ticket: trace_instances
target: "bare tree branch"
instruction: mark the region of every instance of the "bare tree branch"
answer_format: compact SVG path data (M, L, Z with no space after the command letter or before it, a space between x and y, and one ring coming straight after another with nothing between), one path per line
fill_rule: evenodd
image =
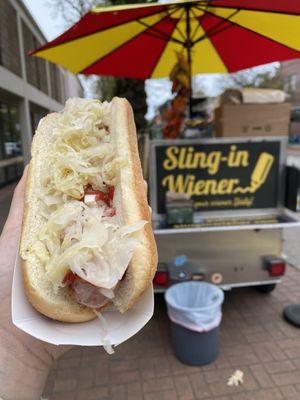
M62 16L66 23L66 28L75 23L93 7L98 4L99 4L99 0L47 0L46 5L53 10L52 15L54 19L59 13Z

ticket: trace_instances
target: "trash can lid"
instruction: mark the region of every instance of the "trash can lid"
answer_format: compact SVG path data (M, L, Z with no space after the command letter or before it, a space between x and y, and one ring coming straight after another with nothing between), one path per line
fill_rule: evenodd
M202 311L209 310L212 308L219 307L223 303L224 299L224 295L223 291L218 286L211 284L207 282L202 282L188 281L175 284L166 290L165 295L165 299L168 305L173 308L182 311L188 311L192 310L197 311L197 310Z

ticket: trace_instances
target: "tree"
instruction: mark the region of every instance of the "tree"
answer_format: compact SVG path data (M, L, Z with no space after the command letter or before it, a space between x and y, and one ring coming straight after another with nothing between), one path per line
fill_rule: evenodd
M126 97L130 102L134 111L137 130L142 132L146 127L145 115L147 111L145 84L143 80L121 78L107 77L102 76L98 79L95 85L97 95L103 100L111 100L113 96ZM87 12L95 5L99 4L99 0L48 0L48 5L54 10L53 17L59 13L62 15L66 23L67 27L75 23ZM143 0L108 0L103 3L100 3L101 6L106 5L113 5L131 3L142 3Z
M137 131L144 131L146 128L146 124L145 115L147 111L146 95L145 90L145 84L143 80L133 79L120 78L106 77L101 77L96 84L100 98L105 99L109 101L115 96L123 97L127 98L130 102L133 108L135 116L135 122L137 127Z
M267 67L262 68L262 67L250 69L242 71L232 74L225 76L220 77L219 83L223 90L227 88L243 88L250 87L261 88L280 89L284 89L284 78L281 73L280 65L273 66Z
M47 5L53 9L53 15L54 19L60 13L66 23L67 28L75 23L93 7L99 4L99 0L48 0Z

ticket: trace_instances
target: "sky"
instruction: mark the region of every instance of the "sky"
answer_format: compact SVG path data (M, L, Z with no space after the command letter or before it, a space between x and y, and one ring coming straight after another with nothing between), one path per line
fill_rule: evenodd
M25 5L29 10L47 39L49 41L60 35L67 27L61 16L57 13L47 4L47 0L22 0ZM149 120L154 116L156 108L172 97L171 92L171 83L167 78L165 79L147 80L145 85L147 94L148 112L146 116ZM221 89L218 83L220 80L220 75L216 74L206 74L204 75L199 75L193 79L193 89L196 93L199 89L204 90L206 95L213 96L219 95ZM86 96L91 97L93 96L93 79L91 79L88 84L85 79L82 82L85 88ZM274 66L269 66L265 67L258 67L257 70L262 72L274 69Z
M25 5L30 12L43 33L48 40L52 40L59 35L64 32L65 28L64 22L62 18L58 15L54 16L54 10L48 6L46 0L22 0Z

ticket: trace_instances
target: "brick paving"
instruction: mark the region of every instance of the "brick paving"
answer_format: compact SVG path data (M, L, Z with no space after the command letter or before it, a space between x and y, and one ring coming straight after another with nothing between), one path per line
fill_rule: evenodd
M53 400L177 400L300 400L300 330L287 324L281 317L282 307L293 302L300 302L300 271L290 267L284 281L270 294L262 294L251 288L236 289L226 293L223 311L220 339L220 354L215 363L201 367L187 366L179 362L172 353L169 335L169 326L163 296L157 294L155 300L156 304L154 317L140 333L117 348L114 355L109 356L99 347L75 347L61 358L50 373L43 397ZM230 387L226 384L228 377L237 369L244 371L244 384L237 387Z

